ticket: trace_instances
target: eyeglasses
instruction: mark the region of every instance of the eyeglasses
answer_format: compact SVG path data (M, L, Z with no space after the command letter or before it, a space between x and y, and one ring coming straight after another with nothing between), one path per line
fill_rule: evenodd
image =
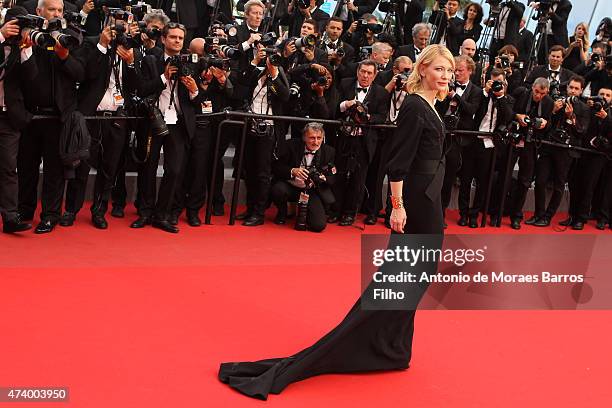
M175 29L177 28L182 30L185 31L186 29L184 25L179 23L174 22L170 22L167 24L167 28L170 29Z

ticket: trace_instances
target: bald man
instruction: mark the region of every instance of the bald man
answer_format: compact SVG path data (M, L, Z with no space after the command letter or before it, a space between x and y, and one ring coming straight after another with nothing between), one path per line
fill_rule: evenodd
M465 40L464 40L460 48L460 55L465 55L470 57L474 59L474 57L476 53L477 47L476 43L473 39L469 38Z

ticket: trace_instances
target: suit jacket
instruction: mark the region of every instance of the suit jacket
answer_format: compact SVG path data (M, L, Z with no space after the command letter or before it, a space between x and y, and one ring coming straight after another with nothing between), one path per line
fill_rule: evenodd
M534 34L530 31L524 28L519 34L517 47L519 54L518 60L520 61L527 62L529 58L529 53L531 50L534 40Z
M289 24L289 37L299 37L300 35L301 27L305 19L304 16L297 7L296 7L292 13L286 16L281 20L281 24ZM311 13L311 18L316 21L318 25L318 29L319 33L323 33L325 31L325 27L330 17L327 13L318 8Z
M532 85L535 80L540 77L549 78L549 74L548 65L539 65L541 66L536 66L528 76L524 82L528 85ZM560 75L558 76L558 80L561 85L566 85L575 74L571 71L562 67L560 69Z
M104 11L100 8L95 8L91 10L87 16L85 23L83 27L86 36L94 36L99 35L102 30L105 19ZM78 10L81 10L85 0L77 0L75 3Z
M355 61L355 49L350 44L346 42L339 38L336 44L336 48L340 47L344 49L345 55L342 59L342 64L350 63ZM327 53L327 46L323 41L319 41L317 45L317 49L318 48L326 53Z
M507 125L513 120L514 116L513 110L514 100L509 94L494 100L495 110L497 112L496 125L495 130L499 129L503 125ZM476 131L479 128L489 108L489 103L493 96L484 97L475 115Z
M506 3L506 7L510 9L510 13L508 17L506 26L505 37L503 43L505 45L511 44L518 47L519 38L519 34L520 22L523 16L525 9L525 5L518 1L513 1L509 3ZM501 13L505 13L503 8Z
M379 71L375 78L374 83L375 83L383 87L385 87L393 77L394 76L393 69L389 70Z
M279 73L275 80L269 77L266 79L267 93L267 98L268 106L271 106L272 112L276 115L284 114L285 106L289 99L289 85L283 70L282 67L278 67ZM250 64L246 71L241 73L238 73L237 80L243 88L248 90L247 91L245 102L251 101L254 91L258 83L259 78L262 73L258 68Z
M423 19L423 15L425 8L425 0L414 0L406 3L404 0L400 0L397 11L397 19L401 22L403 29L403 33L402 44L412 44L413 41L412 36L412 29L417 23L421 23Z
M389 113L390 106L390 95L382 86L372 83L364 100L364 105L366 105L370 116L370 124L381 124L385 122ZM354 100L356 95L357 78L346 78L341 81L339 88L340 98L340 103L346 100ZM364 128L364 132L363 141L369 156L369 161L373 158L379 134L378 130L372 129ZM346 112L341 113L338 106L338 117L342 119L348 119Z
M477 123L474 118L483 101L484 97L482 89L470 81L465 90L460 98L454 97L459 101L457 111L459 118L457 126L457 130L477 130ZM447 97L445 100L437 104L438 111L442 117L445 115L449 108L451 98ZM468 137L461 135L459 139L460 145L464 146L469 144L473 141L473 137Z
M553 42L548 44L549 48L555 45L561 45L566 48L569 46L567 25L568 19L572 6L570 0L560 0L554 13L551 14L552 30L553 34L552 36Z
M554 102L552 98L546 95L539 104L542 107L538 108L538 103L531 101L531 112L535 112L537 116L546 119L548 123L544 129L540 130L535 130L534 134L541 139L546 134L552 125L551 119ZM531 89L520 87L512 95L515 100L513 107L514 114L530 114L527 109L529 101L532 97Z
M86 38L82 46L78 51L77 57L81 60L85 68L85 78L80 84L78 91L78 109L85 115L91 115L95 114L97 107L102 99L109 85L110 76L112 72L110 53L109 51L105 54L100 51L97 46L99 40L99 36ZM121 90L125 103L129 103L129 95L133 95L137 92L140 75L136 68L128 68L127 64L122 61L121 84Z
M34 60L34 56L32 56L26 61L21 64L19 47L13 46L11 52L7 58L9 68L4 75L3 83L4 89L4 103L6 107L9 120L13 128L19 130L23 129L29 122L32 118L32 114L26 110L22 88L24 83L33 81L37 74L37 67ZM3 43L0 47L0 52L4 51Z
M464 20L457 16L449 20L446 19L446 15L441 11L433 11L430 16L429 23L434 24L439 23L435 38L433 39L432 43L436 44L441 42L443 35L446 42L446 47L450 50L453 55L458 55L461 42L464 23Z
M142 80L138 82L138 96L143 97L154 96L157 101L162 92L169 84L165 85L160 78L165 68L165 64L163 57L159 57L152 55L147 55L142 61L141 67L142 75ZM197 107L200 107L200 95L192 100L190 99L188 90L181 83L177 83L176 90L186 129L190 139L194 137L196 124L195 116Z

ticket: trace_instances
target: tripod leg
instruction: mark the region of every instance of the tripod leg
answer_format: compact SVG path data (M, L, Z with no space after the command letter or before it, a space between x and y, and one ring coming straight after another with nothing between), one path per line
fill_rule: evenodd
M496 162L497 145L495 145L493 149L493 156L491 160L487 185L486 195L485 202L482 212L483 216L481 223L481 228L486 227L486 221L489 208L492 189L493 183L494 173Z
M501 221L503 217L506 197L509 187L512 176L512 171L511 167L513 162L512 158L514 150L514 146L510 143L508 147L506 166L504 175L504 179L503 186L500 199L500 205L496 228L497 227L501 227Z

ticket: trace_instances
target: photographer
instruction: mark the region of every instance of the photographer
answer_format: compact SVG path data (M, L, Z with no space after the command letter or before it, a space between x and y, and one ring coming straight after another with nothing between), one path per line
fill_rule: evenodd
M291 37L295 37L300 35L302 25L305 20L313 20L317 26L316 32L321 32L325 29L325 25L330 18L329 14L323 11L319 7L323 4L323 0L293 0L288 6L288 14L285 18L285 21L281 20L281 25L288 25L289 27L288 35Z
M366 14L372 14L378 6L379 0L340 0L341 5L336 8L336 16L340 18L345 24L343 29L347 29L355 20L363 19Z
M493 27L493 39L489 51L490 58L493 59L498 53L499 49L506 45L511 45L518 47L520 39L519 36L520 23L525 11L525 5L519 1L512 0L503 2L499 0L487 0L490 5L498 5L501 7L498 16L486 20L484 24Z
M139 29L137 21L130 25L131 34L134 37L140 36L138 51L140 57L137 56L137 61L141 60L142 56L147 55L154 55L159 56L163 55L163 45L160 41L162 32L164 28L171 20L160 10L145 14L143 21L147 27L143 30Z
M180 230L169 222L176 188L181 183L180 176L185 157L186 145L194 138L196 126L196 109L200 108L199 91L197 83L191 75L186 75L180 54L183 47L186 30L182 24L170 23L163 30L161 40L164 45L164 54L161 58L150 54L142 60L142 80L139 87L138 96L146 99L148 114L151 118L151 129L152 143L148 160L139 167L139 218L131 224L131 228L142 228L150 224L154 227L170 233L176 233ZM156 175L162 147L164 152L164 173L156 200Z
M544 14L541 18L546 20L546 26L545 30L546 37L542 43L538 52L538 63L542 65L545 59L547 51L558 45L567 48L569 44L567 25L568 19L572 6L570 0L551 0L544 2L542 1L534 3L533 8ZM542 10L542 4L547 4L546 8ZM547 45L548 50L544 49Z
M323 125L312 121L304 126L302 138L289 140L280 144L278 156L272 164L273 174L277 180L271 188L271 197L278 210L274 223L280 225L285 224L287 216L287 201L293 201L298 202L298 219L296 223L296 229L306 229L316 232L322 232L326 226L326 215L325 208L334 203L334 197L330 187L335 181L335 174L336 170L333 164L335 153L334 148L324 144L325 133ZM306 209L306 214L301 213Z
M393 3L397 2L395 13L396 11L396 35L398 44L402 44L409 45L413 43L412 34L413 27L417 24L421 23L423 19L423 14L426 7L425 0L390 0L391 6L389 7L393 7ZM397 29L400 24L403 29L403 38L399 38L399 33Z
M308 19L303 22L299 38L291 38L281 43L279 48L283 50L283 58L284 56L283 66L290 76L295 69L303 69L305 65L326 63L328 59L326 53L322 49L315 47L318 35L318 30L315 21L311 19Z
M508 94L512 94L515 90L523 84L523 72L521 68L523 64L517 61L518 57L518 50L512 45L506 45L499 50L498 55L495 59L494 63L494 67L503 70L505 75L506 81L508 86L507 91ZM490 67L486 73L486 77L488 80L492 68Z
M535 79L540 77L547 78L551 83L555 81L562 85L566 85L575 73L562 67L564 55L564 49L562 45L557 45L550 48L548 56L548 65L541 65L537 66L533 69L525 80L526 84L530 85L534 83Z
M511 196L510 215L512 229L520 229L523 209L527 194L533 180L537 153L535 142L544 138L549 128L554 102L549 95L550 83L547 78L536 78L530 90L523 87L517 89L513 95L515 101L513 109L519 128L520 139L512 151L511 170L519 160L519 168L518 179ZM501 161L505 164L505 158Z
M459 0L437 0L434 4L432 13L429 18L429 23L435 25L435 35L431 42L434 44L441 44L446 46L451 52L455 56L459 54L459 48L464 38L462 38L464 24L464 20L460 18L457 14L459 10Z
M348 226L354 223L356 214L363 197L365 180L370 162L373 160L378 139L378 130L352 126L341 128L336 145L336 150L342 154L337 158L338 172L341 176L335 186L334 194L337 200L333 207L328 222L337 222L340 216L339 226ZM384 122L388 114L389 104L389 96L383 87L373 83L377 72L376 62L369 60L360 62L357 71L357 78L345 78L339 86L340 94L346 99L339 104L339 114L342 119L355 123L375 124Z
M518 42L516 46L519 53L517 60L525 63L529 62L530 56L529 54L533 45L535 40L533 32L532 32L526 28L526 22L525 18L521 18L519 31L519 35Z
M591 95L598 93L601 88L612 89L612 55L608 55L597 62L594 65L585 75L585 79L590 85L590 89Z
M412 43L398 47L396 51L396 56L405 56L410 57L411 61L415 62L420 54L429 43L430 38L431 34L431 29L427 24L423 23L419 23L413 26L412 33Z
M583 22L578 24L575 29L574 35L570 37L570 42L568 47L565 51L565 57L563 63L563 67L573 71L580 65L586 61L590 42L589 43L588 24Z
M200 117L197 121L194 137L186 144L185 158L179 179L183 183L177 186L173 207L169 221L172 225L177 225L180 214L185 208L187 223L194 228L202 224L198 213L203 207L210 180L209 173L213 157L212 153L218 124L215 118ZM199 95L200 107L196 109L196 114L209 114L222 111L227 105L227 99L231 97L233 92L233 85L228 77L230 72L222 65L223 61L214 55L207 55L205 51L205 40L201 38L195 38L190 43L189 52L205 60L197 66L202 69L195 78L199 88ZM223 181L223 163L220 159L218 165L219 176Z
M72 55L71 51L56 40L51 50L37 46L33 48L33 59L37 69L37 75L33 80L24 82L23 92L26 109L34 115L49 115L57 118L32 121L24 130L20 141L18 163L19 189L19 212L25 221L32 219L37 205L37 191L41 155L44 163L41 220L34 232L39 234L52 232L59 220L64 189L64 167L60 155L60 137L62 130L68 131L66 121L77 108L76 83L83 80L85 73L82 63ZM63 17L63 2L59 0L41 0L40 5L36 10L38 15L48 20ZM78 41L80 34L70 28L66 33ZM48 38L49 34L43 32L42 36Z
M98 37L88 37L76 55L82 62L85 68L85 78L80 84L78 91L78 110L86 116L117 117L117 120L104 119L86 122L91 136L90 158L89 163L82 162L76 172L76 178L69 181L67 185L65 211L60 221L61 226L71 226L83 205L90 168L90 163L97 169L91 213L93 226L99 229L105 229L109 226L105 218L111 192L114 185L124 148L129 136L128 122L120 117L126 116L133 96L138 88L139 78L134 59L134 49L124 47L125 37L118 37L117 27L122 26L125 35L125 22L119 21L115 22L111 20Z
M451 132L455 130L476 130L476 123L473 116L482 104L483 96L482 89L469 80L475 68L475 62L468 56L457 56L455 60L455 83L449 85L450 91L445 100L437 103L436 108L445 122L447 130ZM447 135L445 141L446 163L444 180L442 190L442 206L445 211L450 203L452 188L455 183L458 172L462 165L462 150L469 147L478 140L473 136L453 135ZM469 198L469 190L468 197L460 196L459 203L460 218L458 224L462 226L475 223L477 220L468 220ZM464 191L467 186L463 186Z
M392 69L393 76L389 82L385 86L386 91L391 95L388 122L395 123L400 108L406 95L406 91L404 90L404 86L413 67L413 63L407 56L399 56L393 63L393 71Z
M361 53L362 47L371 47L376 40L376 35L382 31L382 26L378 21L377 17L371 14L365 13L361 19L353 21L349 27L345 32L342 39L350 44L355 49L356 53ZM360 61L361 59L358 55L356 60Z
M345 66L349 63L354 62L355 56L355 49L349 44L341 40L343 30L342 21L337 17L333 17L328 20L323 37L319 44L319 48L327 53L328 61L335 71L339 66Z
M610 168L610 161L605 155L592 153L583 153L577 163L573 176L570 181L570 205L569 218L561 222L560 225L567 226L571 225L574 230L582 230L589 219L591 214L595 214L597 218L597 229L605 229L605 223L610 221L609 212L610 195L609 190L605 190L601 209L595 208L593 201L598 183L601 177L605 177L605 170ZM585 146L606 154L611 154L612 136L612 112L610 108L612 101L612 90L608 88L601 88L597 97L590 98L587 102L590 109L590 118L589 127L586 133ZM608 181L611 173L607 173Z
M244 219L243 226L258 226L264 224L264 214L269 196L272 154L277 141L282 135L273 120L253 119L250 124L245 147L245 171L247 195L247 209L245 213L239 215L236 219ZM257 51L249 68L238 76L240 82L250 90L251 100L248 108L250 112L263 115L277 115L283 113L283 106L289 101L289 85L281 67L273 64L273 55L267 55L262 44L257 44ZM258 66L264 61L265 67L262 71Z
M469 206L468 215L470 221L469 225L473 228L478 226L477 219L479 213L484 210L486 187L488 182L491 162L497 151L494 139L490 137L479 138L468 147L462 150L462 167L460 175L461 183L460 196L462 201ZM498 132L507 128L513 118L513 105L514 101L511 96L507 95L508 89L504 71L498 68L494 68L483 90L485 97L475 115L475 121L479 132ZM491 215L491 225L496 225L499 211L499 204L497 200L503 187L503 180L498 176L496 184L493 188L491 204L488 211ZM476 179L476 192L473 203L469 207L472 180Z
M578 157L578 153L570 149L547 145L543 145L540 150L540 154L536 164L535 193L535 212L533 217L525 221L525 224L541 227L549 226L552 218L555 214L561 202L563 196L568 175L572 162ZM588 130L590 115L588 106L579 99L584 87L584 81L582 77L575 76L569 82L567 88L567 97L556 100L554 104L550 137L551 141L563 144L580 145ZM553 194L546 208L546 187L550 178L553 178Z
M33 80L36 75L36 68L32 56L32 43L26 30L21 30L15 17L19 15L26 15L27 11L21 7L14 7L6 11L5 21L0 30L0 49L4 61L3 66L0 70L0 212L2 217L4 233L13 233L25 231L31 228L31 224L23 222L18 213L18 176L16 171L20 133L30 118L23 102L22 82Z

